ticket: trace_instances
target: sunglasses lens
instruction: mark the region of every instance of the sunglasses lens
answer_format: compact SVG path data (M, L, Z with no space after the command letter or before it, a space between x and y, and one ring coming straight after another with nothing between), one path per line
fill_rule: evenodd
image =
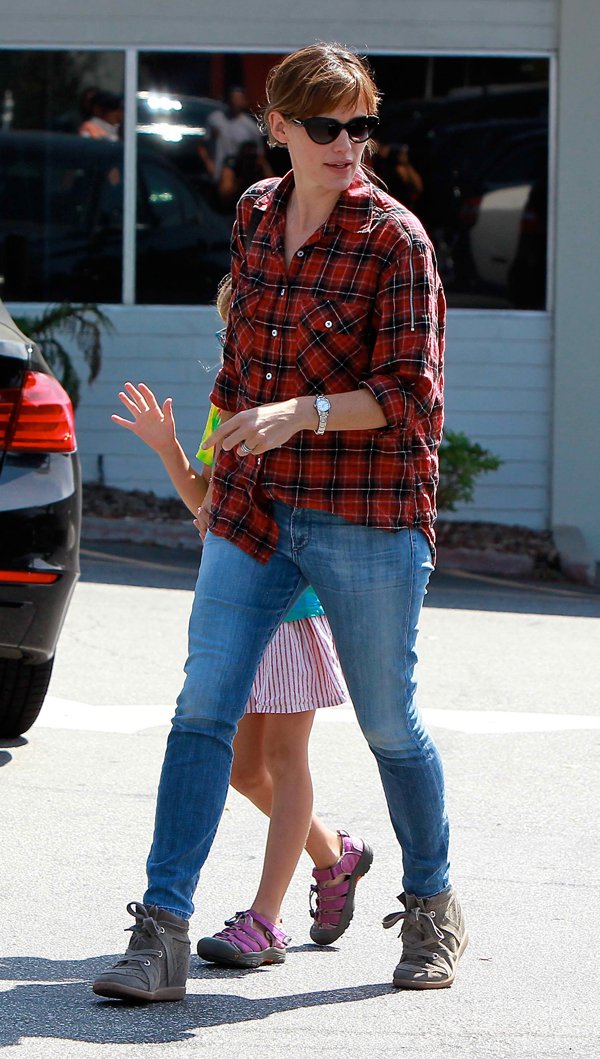
M318 117L305 120L303 124L308 135L313 142L323 145L331 143L336 139L340 132L342 127L341 123L331 119L321 118Z
M367 140L369 136L369 124L367 119L360 118L349 122L346 127L350 139L356 142L363 142Z

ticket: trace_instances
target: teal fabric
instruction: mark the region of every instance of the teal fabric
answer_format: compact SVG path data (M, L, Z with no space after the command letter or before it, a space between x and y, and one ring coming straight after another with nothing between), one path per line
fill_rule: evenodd
M324 611L319 599L312 587L308 587L296 601L284 619L287 622L297 621L305 618L323 615Z

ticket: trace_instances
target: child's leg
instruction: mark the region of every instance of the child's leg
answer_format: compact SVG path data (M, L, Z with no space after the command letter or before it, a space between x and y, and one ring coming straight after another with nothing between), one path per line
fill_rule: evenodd
M330 936L337 940L352 919L356 881L369 867L360 868L364 854L362 841L356 846L346 832L334 833L312 814L313 792L308 760L308 743L315 711L285 714L245 714L240 723L235 740L231 783L270 818L262 875L257 893L248 911L235 916L216 935L199 939L197 953L209 962L237 967L256 967L266 963L283 963L288 940L280 926L280 908L304 845L318 866L312 872L318 884L317 906L310 935L317 944L328 944ZM324 915L329 919L323 927Z
M265 765L264 746L266 714L244 714L239 723L237 732L233 742L233 759L230 780L230 785L250 801L267 816L270 816L272 795L272 784L271 777Z
M233 744L234 754L230 783L240 793L247 798L266 815L270 817L273 795L273 781L265 759L265 740L271 738L271 733L281 728L289 733L288 724L301 717L309 718L298 726L299 731L294 727L294 737L305 743L300 748L305 758L309 782L307 755L308 740L314 717L314 710L299 714L245 714L239 724L237 733ZM339 835L326 826L323 821L313 814L311 818L305 849L317 868L330 867L337 859L342 849Z
M281 904L307 839L311 824L313 805L313 791L308 759L308 742L314 718L314 710L300 713L262 715L265 722L264 747L264 761L272 782L271 815L262 874L258 890L251 908L273 923L278 923ZM334 838L337 851L338 841L337 834Z

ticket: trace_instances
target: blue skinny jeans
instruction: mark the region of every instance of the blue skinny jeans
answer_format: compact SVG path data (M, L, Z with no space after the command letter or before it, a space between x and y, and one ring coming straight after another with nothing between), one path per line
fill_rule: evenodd
M184 681L168 740L159 786L153 842L147 863L148 887L144 900L189 919L194 910L193 895L224 809L232 760L232 742L264 649L289 608L308 583L317 591L329 620L360 727L377 762L393 828L403 852L403 890L426 898L448 887L448 826L445 808L443 771L439 753L425 728L415 702L416 639L421 608L432 566L430 549L422 530L408 529L392 532L356 525L329 513L276 503L274 508L280 532L277 551L264 565L230 542L209 532L206 537L189 626L189 650Z

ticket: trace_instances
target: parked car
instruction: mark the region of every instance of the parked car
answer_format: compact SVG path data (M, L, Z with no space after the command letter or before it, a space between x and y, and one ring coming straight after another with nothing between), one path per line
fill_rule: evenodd
M545 252L546 234L548 147L547 129L514 135L490 158L463 193L459 213L459 234L456 245L455 262L458 274L471 289L496 292L521 308L543 308L545 284ZM529 258L527 287L515 299L515 264L523 250L523 236L527 234L529 216L535 210L536 254Z
M21 333L0 301L0 738L15 737L29 729L41 710L51 676L57 641L79 573L79 549L81 514L81 485L71 401L33 342Z
M123 218L123 144L58 133L9 131L0 134L0 277L3 300L28 300L121 302ZM137 298L138 302L194 304L212 301L219 280L230 268L230 223L213 210L168 160L146 143L140 143L137 194Z

